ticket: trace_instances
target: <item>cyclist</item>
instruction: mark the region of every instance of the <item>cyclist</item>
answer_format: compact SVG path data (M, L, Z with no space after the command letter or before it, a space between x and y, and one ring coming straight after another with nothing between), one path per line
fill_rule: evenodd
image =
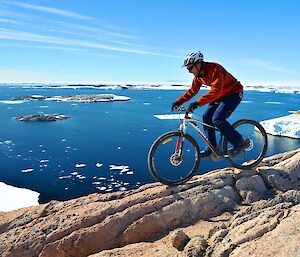
M202 84L210 87L209 92L199 97L196 101L191 103L189 106L190 111L208 104L208 107L203 115L203 122L218 128L221 132L233 146L233 148L229 150L229 155L234 156L242 151L245 145L243 138L231 125L226 119L228 118L237 107L241 101L243 96L243 87L239 81L228 72L218 63L204 61L203 54L199 51L188 54L184 59L184 63L181 67L186 67L190 73L194 75L192 86L173 103L171 107L172 111L177 107L194 97L200 89ZM217 144L216 141L215 131L208 127L204 126L204 130L209 141L215 148ZM203 158L210 156L212 150L208 147L204 151L200 151Z

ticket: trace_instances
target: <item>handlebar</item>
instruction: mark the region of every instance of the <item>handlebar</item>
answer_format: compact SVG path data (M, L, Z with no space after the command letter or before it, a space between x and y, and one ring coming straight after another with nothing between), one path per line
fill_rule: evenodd
M194 112L189 109L191 108L179 106L177 107L175 107L174 110L179 111L185 112L187 114L192 112Z

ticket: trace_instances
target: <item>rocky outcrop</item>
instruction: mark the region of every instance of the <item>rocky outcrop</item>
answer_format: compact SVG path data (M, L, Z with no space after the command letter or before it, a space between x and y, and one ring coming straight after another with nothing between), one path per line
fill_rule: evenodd
M184 185L173 187L168 187L159 183L147 184L135 190L100 195L95 194L64 202L53 201L35 207L25 208L9 213L0 213L0 256L28 256L32 257L73 256L154 256L205 256L209 257L220 256L285 256L289 257L300 256L300 193L299 189L300 173L300 149L295 151L266 158L258 168L246 171L230 168L213 171L202 176L198 176Z
M41 121L53 121L64 120L69 118L71 117L61 114L34 114L32 115L19 116L15 118L18 120L21 121L28 121L32 122Z

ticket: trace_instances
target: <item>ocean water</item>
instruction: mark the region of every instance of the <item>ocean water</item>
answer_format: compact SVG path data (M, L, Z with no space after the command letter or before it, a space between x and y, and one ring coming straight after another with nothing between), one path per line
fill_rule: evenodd
M173 130L178 130L179 120L159 120L153 115L162 114L171 114L170 104L185 91L171 90L105 90L82 88L77 89L55 88L27 88L0 86L0 181L19 187L29 188L40 193L40 204L52 200L64 200L92 193L103 193L133 189L147 183L156 181L152 178L147 166L147 155L152 142L162 133ZM299 109L299 95L268 92L245 91L243 101L228 120L232 122L242 118L254 119L260 121L286 115ZM59 95L92 94L96 93L104 94L109 93L130 97L130 101L95 103L80 103L45 101L30 101L15 103L9 101L13 96L34 95L55 96ZM280 137L269 136L269 145L267 156L299 148L300 140ZM13 118L20 115L28 115L37 113L58 113L72 116L67 120L52 122L20 122ZM209 160L202 160L198 174L202 174L211 170L229 166L226 161L216 162ZM198 109L195 113L196 118L201 119L205 107ZM192 132L191 134L198 140L201 148L205 147L199 137Z

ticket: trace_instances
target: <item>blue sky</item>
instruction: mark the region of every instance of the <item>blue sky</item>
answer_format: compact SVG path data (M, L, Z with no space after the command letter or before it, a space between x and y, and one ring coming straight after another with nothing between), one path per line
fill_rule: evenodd
M186 83L191 81L192 77L186 70L181 68L183 57L191 51L202 50L206 60L219 62L240 81L245 84L273 84L300 85L300 34L299 1L295 0L269 0L212 1L192 0L188 1L178 0L41 0L20 0L14 1L0 0L0 82L70 82L75 83L128 82L155 82Z

